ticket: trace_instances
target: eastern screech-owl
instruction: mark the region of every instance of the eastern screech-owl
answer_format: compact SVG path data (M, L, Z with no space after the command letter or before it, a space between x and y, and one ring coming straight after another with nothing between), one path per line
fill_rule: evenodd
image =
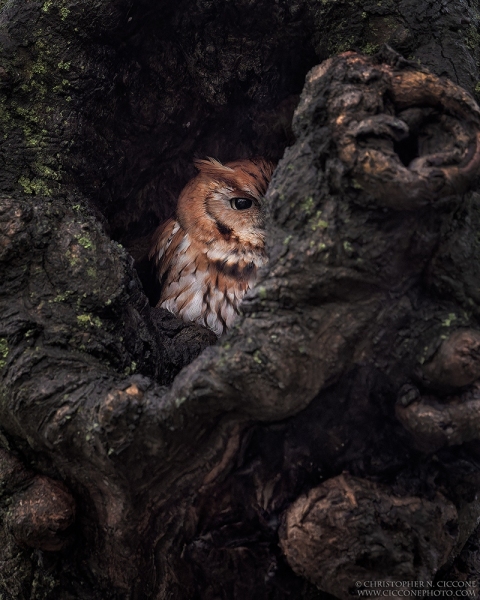
M239 305L248 289L252 287L256 279L258 268L266 263L264 244L264 221L262 211L262 201L273 171L273 164L262 158L235 161L224 164L210 158L206 160L196 160L195 165L200 172L188 183L179 196L175 218L170 219L158 228L154 234L150 258L154 258L158 276L162 289L157 307L165 308L182 319L209 327L219 336L231 326L239 311Z

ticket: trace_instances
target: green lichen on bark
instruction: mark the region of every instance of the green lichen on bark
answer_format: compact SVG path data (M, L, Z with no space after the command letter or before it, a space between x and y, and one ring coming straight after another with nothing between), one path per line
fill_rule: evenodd
M67 18L69 10L66 2L60 6L48 1L42 5L37 3L20 6L10 4L4 7L0 21L0 27L9 43L3 44L0 53L2 64L3 85L0 90L0 126L3 132L2 146L9 159L3 174L4 188L17 189L28 195L51 197L60 193L65 176L65 158L75 134L74 114L75 110L74 97L79 88L71 81L78 80L78 71L81 67L81 59L72 68L72 61L66 59L71 43L67 39L71 32L58 29L56 20L52 18L52 11L56 12L58 19ZM13 13L16 20L28 23L22 42L28 46L28 51L16 52L11 51L16 41L8 26Z

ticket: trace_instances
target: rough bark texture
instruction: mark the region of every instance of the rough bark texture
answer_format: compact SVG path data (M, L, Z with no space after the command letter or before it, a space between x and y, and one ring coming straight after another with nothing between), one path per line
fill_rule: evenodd
M480 111L472 99L479 78L478 1L318 2L313 0L171 1L0 1L0 120L2 124L0 192L0 517L0 592L6 599L266 599L351 598L356 581L449 578L471 579L478 571L478 541L471 537L479 516L479 422L480 213L476 182L479 161ZM172 211L177 193L193 173L193 155L232 159L255 154L280 161L267 195L269 261L234 330L216 344L211 332L185 325L148 305L156 294L143 254L154 226ZM306 73L322 60L349 49L363 53L345 53L311 70L300 99Z

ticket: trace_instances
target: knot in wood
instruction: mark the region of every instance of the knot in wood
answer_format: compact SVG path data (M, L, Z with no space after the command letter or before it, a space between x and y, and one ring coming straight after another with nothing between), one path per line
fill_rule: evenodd
M43 476L36 476L27 488L14 494L12 498L12 505L6 517L6 524L12 533L15 540L20 546L34 548L46 551L58 551L68 542L70 527L73 523L75 518L75 501L64 485L59 482Z
M298 574L308 579L320 589L338 598L347 600L357 593L354 582L430 579L445 562L456 541L458 532L457 524L458 516L455 506L438 492L433 499L395 494L391 488L346 474L328 480L298 498L285 512L280 532L280 545L292 569Z
M405 401L405 395L402 389L399 395L396 410L397 417L403 425L412 435L418 448L424 451L433 452L445 446L457 445L479 439L480 405L480 332L469 329L462 329L456 331L441 343L431 359L419 368L416 375L423 390L423 396L418 393L409 401Z
M349 52L332 61L319 77L329 77L331 89L327 103L328 120L333 126L333 136L340 159L350 170L355 188L364 190L375 198L380 205L399 210L412 210L433 203L441 198L462 194L474 184L480 165L480 110L471 96L464 90L447 79L438 77L407 61L398 61L392 65L380 63L380 57L367 57Z

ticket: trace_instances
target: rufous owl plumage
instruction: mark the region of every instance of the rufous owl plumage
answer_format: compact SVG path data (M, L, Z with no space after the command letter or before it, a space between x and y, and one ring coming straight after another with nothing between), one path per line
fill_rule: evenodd
M185 321L200 324L211 329L219 336L231 327L239 311L239 306L246 292L254 285L259 267L266 263L262 201L274 169L273 164L262 158L239 160L223 164L214 159L194 161L199 173L188 183L179 196L175 216L159 226L153 236L150 256L154 261L161 286L161 295L157 307L165 308Z

